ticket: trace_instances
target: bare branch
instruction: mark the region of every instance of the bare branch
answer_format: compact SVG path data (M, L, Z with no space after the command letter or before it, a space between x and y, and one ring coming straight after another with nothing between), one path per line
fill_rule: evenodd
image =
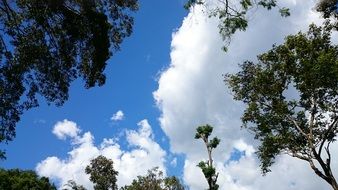
M295 157L308 162L311 160L309 157L299 154L296 153L292 153L288 155L291 155L289 156Z
M337 127L338 117L337 115L334 119L334 120L329 126L327 130L323 136L323 138L320 145L319 150L319 155L321 155L322 149L324 145L327 140L330 133L331 132Z

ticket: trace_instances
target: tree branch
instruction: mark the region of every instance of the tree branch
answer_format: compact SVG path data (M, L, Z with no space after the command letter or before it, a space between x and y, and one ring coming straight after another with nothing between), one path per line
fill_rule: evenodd
M314 164L312 160L309 160L310 167L312 168L317 175L329 183L330 183L330 182L329 178L320 171Z
M310 139L313 140L313 133L314 119L316 111L316 103L313 97L312 96L311 101L312 105L310 118L309 127L310 132L309 135Z
M332 172L330 166L325 163L321 157L322 156L317 153L315 148L313 148L312 151L315 158L315 160L317 160L324 172L327 179L327 182L331 184L331 182Z
M2 36L3 35L0 35L0 39L2 44L3 44L4 47L6 52L9 52L7 48L7 45L6 45L4 40Z
M287 115L286 117L294 124L296 128L304 137L308 139L309 137L299 126L298 124L291 116Z
M331 161L330 146L331 142L328 142L328 144L325 148L326 154L327 152L328 157L326 161L327 164L330 170L331 170L330 163L331 165Z
M321 155L322 149L324 145L328 138L330 132L337 127L338 117L337 115L334 119L334 120L329 126L327 130L323 136L323 138L319 148L319 155Z

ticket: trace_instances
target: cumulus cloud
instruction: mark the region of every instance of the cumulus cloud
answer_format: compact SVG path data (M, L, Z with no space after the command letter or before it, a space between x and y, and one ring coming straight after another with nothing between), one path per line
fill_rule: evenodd
M122 110L119 110L114 114L113 115L111 118L112 121L119 121L124 119L124 114Z
M90 160L100 155L102 155L114 161L114 167L119 173L118 178L118 185L121 186L128 184L139 175L143 175L146 174L147 170L157 166L166 174L165 165L165 159L166 153L154 140L152 130L147 120L143 120L138 123L138 130L130 130L126 132L126 139L129 146L129 150L124 150L113 138L105 139L97 146L94 143L94 137L89 131L83 134L77 133L68 136L73 138L72 149L68 154L68 158L59 158L55 156L48 157L36 165L36 170L39 175L46 176L58 182L60 187L67 183L68 180L73 180L79 184L83 185L88 189L94 188L89 180L89 176L84 173L85 168L90 162ZM68 124L71 123L73 127L77 125L73 122L67 121ZM59 138L60 134L52 132ZM65 123L65 121L57 123Z
M52 132L57 136L57 138L64 140L65 139L68 137L73 138L78 136L78 133L80 133L80 130L78 126L73 122L66 119L65 120L57 122L54 127Z
M282 18L277 11L268 11L260 8L250 15L250 21L248 30L234 35L227 53L221 50L223 43L218 33L218 19L208 17L202 7L195 8L184 20L181 27L173 35L171 45L171 62L168 68L161 73L158 82L158 88L153 94L161 114L159 119L161 127L169 138L171 151L175 153L182 153L186 154L184 169L184 181L194 190L204 189L206 185L203 175L196 164L207 157L203 143L194 139L196 127L207 123L214 126L214 135L221 139L221 143L214 153L215 163L220 172L219 182L221 189L242 190L293 189L330 189L327 185L315 175L306 163L287 156L282 156L277 159L275 164L272 168L273 172L265 177L261 176L259 162L254 153L259 142L253 140L253 135L244 130L240 129L241 124L240 117L243 111L243 105L239 102L234 101L231 94L223 82L223 74L238 71L237 64L247 60L255 60L257 55L271 49L272 45L282 43L285 36L296 33L300 30L306 31L310 22L321 23L320 15L313 11L315 1L293 0L286 0L281 6L289 7L292 15L287 18ZM231 160L231 153L235 150L244 151L244 155L238 160Z

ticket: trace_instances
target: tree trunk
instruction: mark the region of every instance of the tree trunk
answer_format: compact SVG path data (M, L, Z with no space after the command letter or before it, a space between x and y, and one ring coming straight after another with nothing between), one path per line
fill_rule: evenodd
M332 177L332 181L330 185L331 185L334 190L338 190L338 186L337 182L333 176Z

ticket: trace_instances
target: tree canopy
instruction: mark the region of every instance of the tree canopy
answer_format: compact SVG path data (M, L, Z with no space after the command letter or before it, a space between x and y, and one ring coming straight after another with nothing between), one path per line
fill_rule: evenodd
M336 22L335 24L336 30L338 26L337 24L338 20L338 0L319 0L318 4L317 2L316 10L322 13L324 18L335 18Z
M0 169L0 189L7 190L33 190L31 189L38 190L56 190L56 188L54 184L50 183L49 179L45 177L39 177L34 171L28 170L26 171L18 169L9 169L11 170Z
M90 181L94 183L94 189L97 190L117 190L117 183L116 185L117 179L118 171L115 170L113 166L113 161L101 155L90 161L92 162L86 167L85 172L90 175Z
M78 78L82 78L85 82L85 87L89 88L97 85L102 86L105 82L104 69L110 56L120 49L120 45L125 37L129 36L132 32L133 22L132 12L138 9L137 0L49 0L45 1L35 0L0 0L0 142L9 142L15 137L15 127L24 111L38 106L38 96L44 97L50 103L60 106L68 99L68 92L71 82ZM4 156L3 151L0 155Z
M256 138L262 142L257 151L260 160L263 173L268 172L276 157L281 154L287 154L307 162L316 174L337 190L338 186L331 169L331 162L330 145L336 140L338 121L338 46L331 43L332 26L327 22L321 27L311 24L307 33L300 33L286 37L284 44L278 46L274 45L271 50L258 56L258 62L247 61L240 65L241 70L237 73L225 75L225 80L234 94L234 99L244 101L246 108L242 116L243 126L253 132ZM291 96L292 89L297 92Z
M174 176L168 177L163 177L163 172L158 169L158 167L154 168L148 171L147 175L143 176L138 176L136 180L135 178L132 183L132 184L124 186L119 190L183 190L185 189L184 185L182 185L179 179Z

